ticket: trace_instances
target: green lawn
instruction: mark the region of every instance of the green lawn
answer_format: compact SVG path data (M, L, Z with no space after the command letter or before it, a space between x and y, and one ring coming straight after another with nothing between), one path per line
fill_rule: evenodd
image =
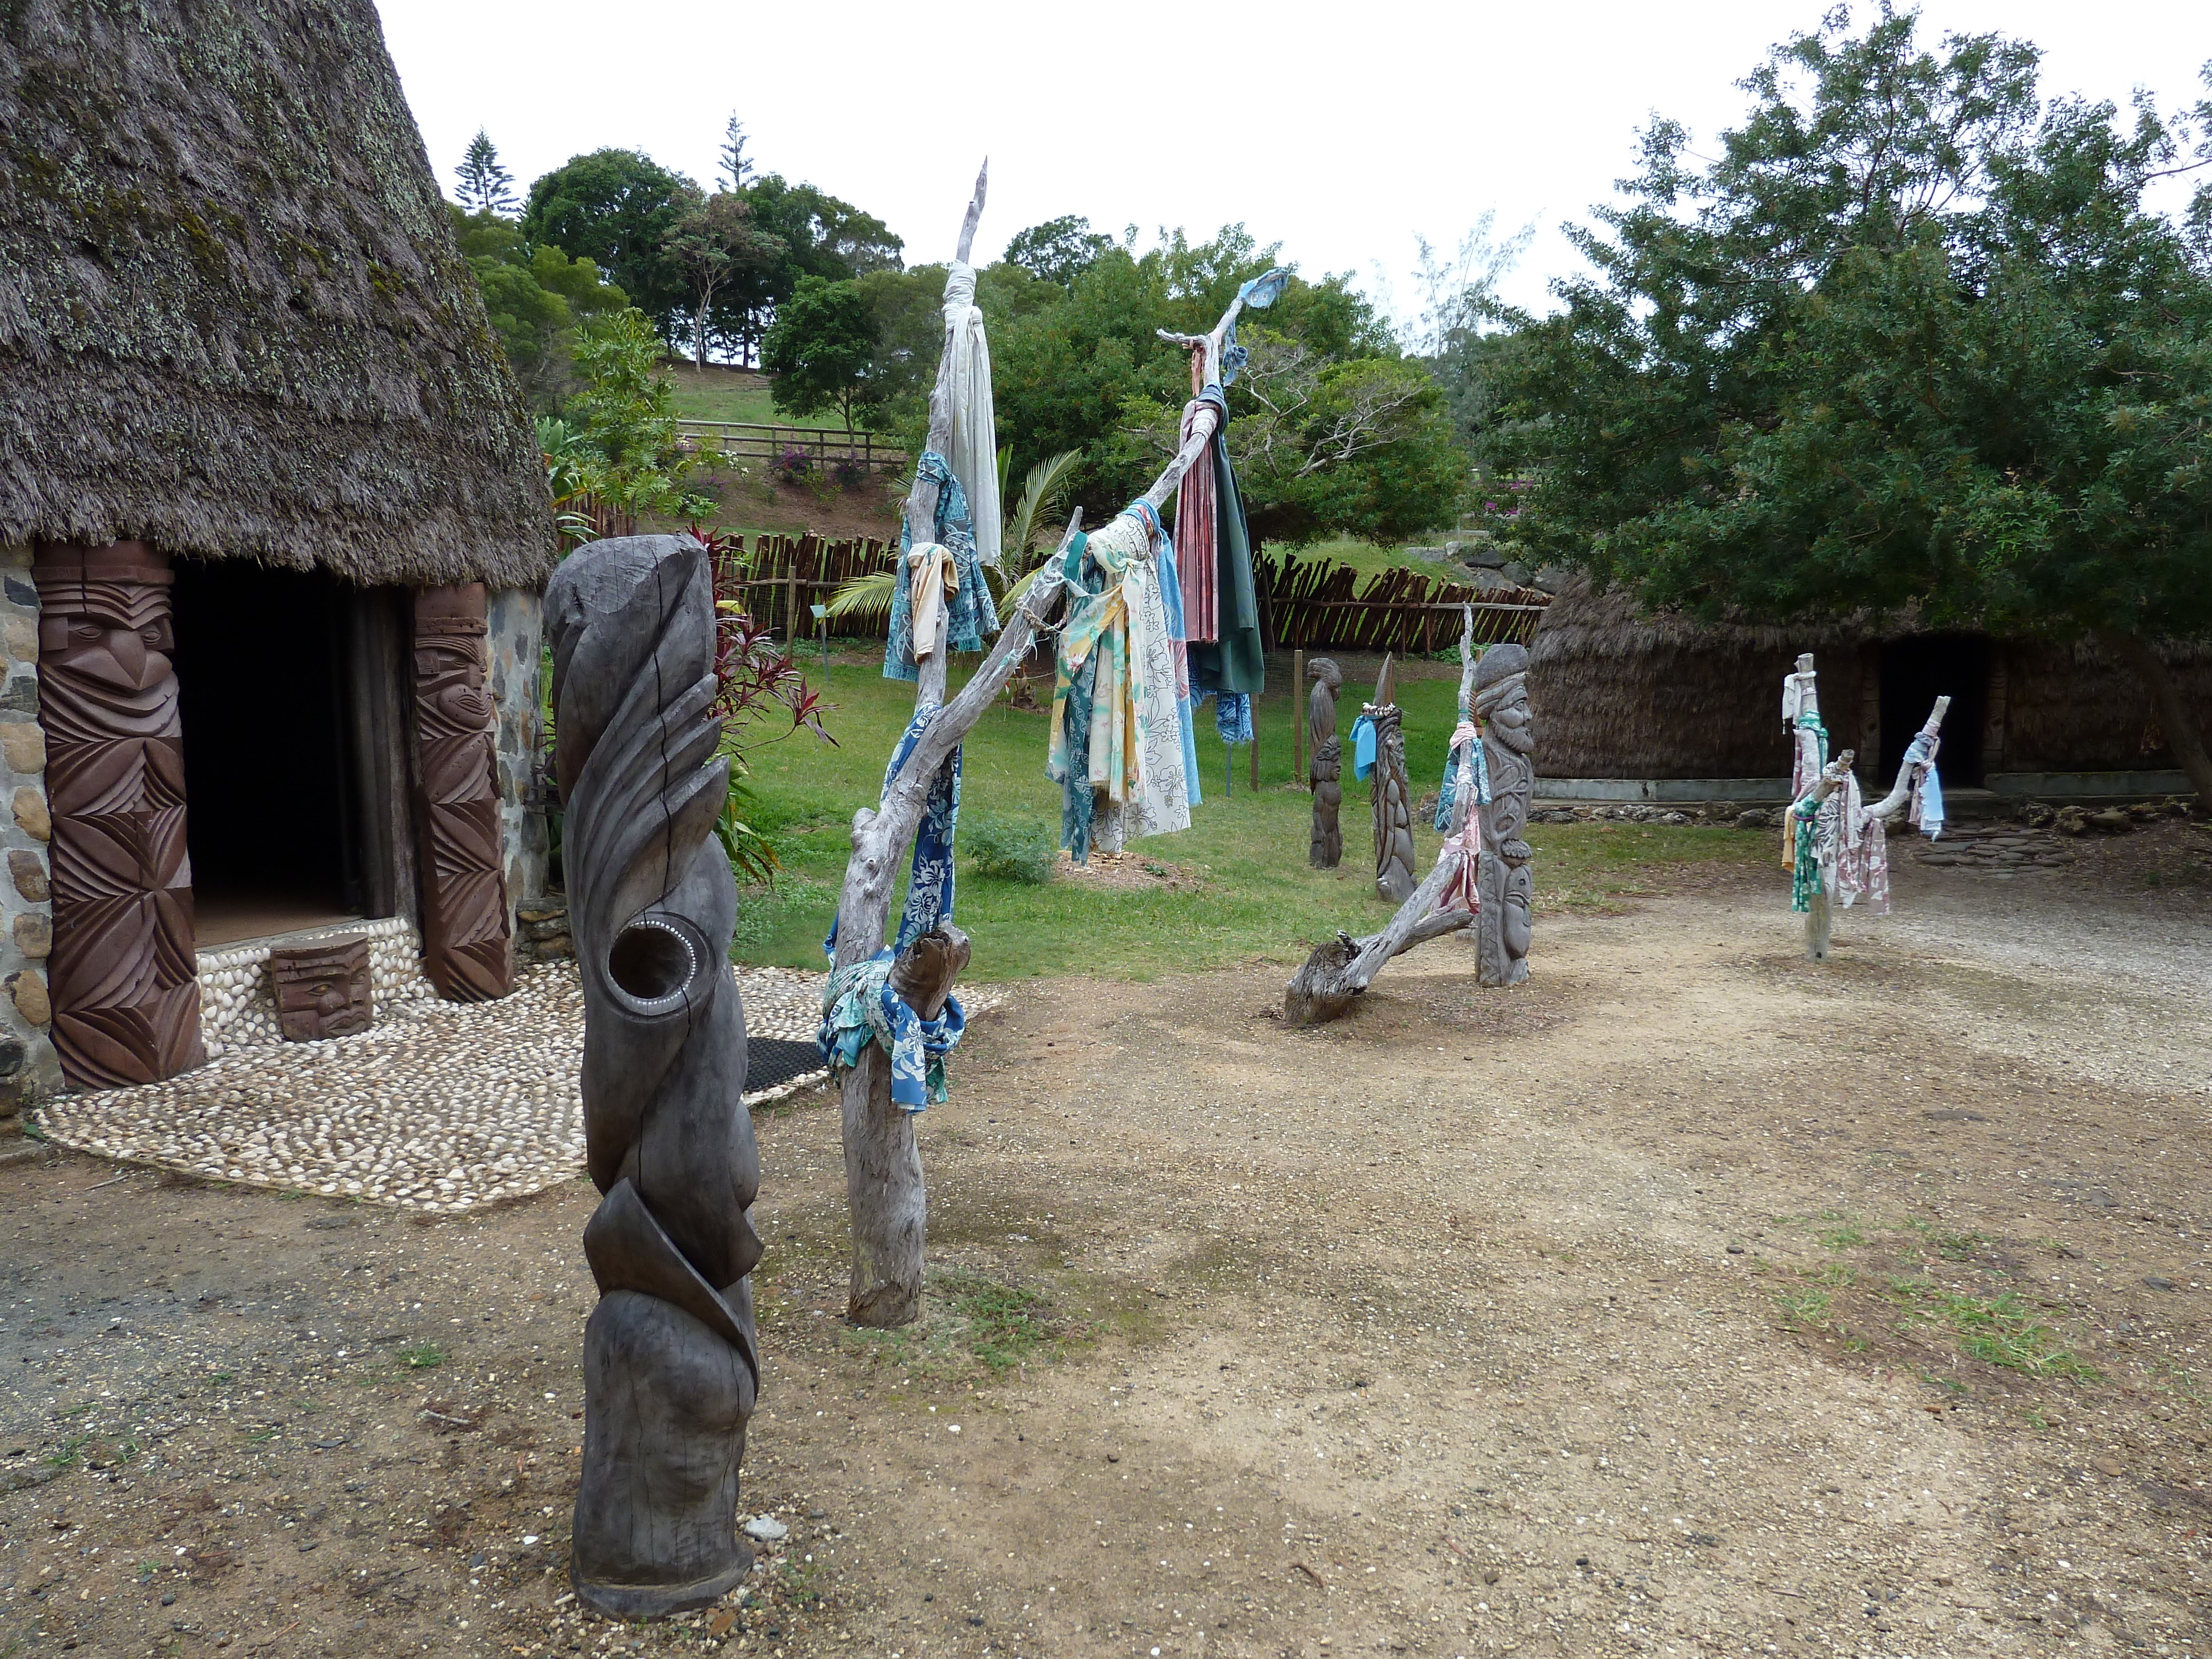
M1197 873L1196 890L1112 890L1068 879L1030 886L961 872L957 918L975 941L970 978L987 981L1068 973L1133 979L1259 960L1291 963L1334 929L1371 933L1389 913L1372 895L1367 786L1346 779L1344 866L1337 872L1315 872L1306 863L1311 798L1292 784L1287 664L1270 666L1271 692L1258 705L1261 792L1249 793L1245 750L1237 750L1235 789L1222 793L1223 750L1203 709L1198 744L1205 797L1189 831L1136 842L1133 852ZM758 825L773 837L787 871L775 895L751 895L743 905L734 955L745 961L818 969L849 846L845 829L856 808L875 804L885 762L912 709L912 687L880 678L880 657L841 653L825 678L834 750L802 734L755 752ZM1595 824L1533 827L1540 910L1611 907L1720 863L1745 865L1771 858L1771 836L1716 828ZM962 824L988 816L1059 825L1059 790L1043 777L1048 719L1000 702L975 726L964 748ZM1455 680L1441 678L1402 684L1411 782L1417 799L1437 786L1454 720ZM1439 837L1417 824L1422 871L1434 861ZM1349 690L1339 706L1346 734L1359 700ZM811 683L825 684L818 656L803 657ZM955 659L956 682L976 659Z
M670 364L665 369L674 386L678 413L684 419L826 428L843 429L842 417L835 414L800 417L778 413L773 405L769 379L755 374L711 367L704 372L690 364Z

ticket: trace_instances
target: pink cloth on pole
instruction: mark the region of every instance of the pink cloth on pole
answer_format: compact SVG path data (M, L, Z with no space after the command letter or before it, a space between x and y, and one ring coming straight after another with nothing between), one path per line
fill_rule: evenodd
M1200 456L1184 475L1179 485L1175 541L1187 641L1212 641L1218 638L1218 568L1216 482L1211 453ZM1180 442L1187 445L1196 433L1201 413L1218 415L1213 404L1194 398L1183 410Z

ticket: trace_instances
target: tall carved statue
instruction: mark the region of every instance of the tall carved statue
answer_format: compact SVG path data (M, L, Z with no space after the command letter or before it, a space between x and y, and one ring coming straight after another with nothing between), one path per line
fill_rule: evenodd
M417 817L422 844L424 969L442 996L460 1002L501 998L513 989L513 956L493 737L495 707L486 686L486 595L482 583L421 590L416 595L414 659L416 725L422 779Z
M1527 689L1528 653L1521 645L1505 643L1484 652L1475 674L1475 710L1482 726L1492 799L1483 811L1483 849L1480 864L1479 980L1484 985L1507 986L1526 981L1533 916L1532 849L1523 838L1533 786L1534 738Z
M654 1618L713 1602L745 1577L752 1553L736 1534L740 1462L759 1381L750 1275L762 1252L748 1215L759 1184L759 1160L741 1094L747 1061L742 1007L726 962L738 898L728 860L711 833L729 781L714 707L716 625L707 551L688 538L656 536L599 541L575 552L559 568L546 594L571 921L586 1010L581 1080L588 1173L604 1198L584 1231L585 1253L601 1295L584 1331L585 1441L573 1532L572 1583L580 1602L613 1618Z
M1334 869L1341 862L1342 835L1340 819L1341 801L1341 745L1337 729L1336 700L1344 676L1334 660L1317 656L1307 664L1307 676L1315 683L1309 699L1308 727L1310 753L1310 776L1313 797L1310 864L1316 869Z
M178 684L172 664L171 573L167 557L138 542L96 548L44 544L34 550L33 576L40 595L39 714L47 743L54 941L52 957L52 1035L64 1075L75 1086L96 1089L155 1081L203 1063Z
M1373 813L1376 892L1393 905L1402 904L1419 884L1413 870L1415 853L1400 708L1394 703L1367 705L1362 712L1373 726L1376 750L1370 780Z

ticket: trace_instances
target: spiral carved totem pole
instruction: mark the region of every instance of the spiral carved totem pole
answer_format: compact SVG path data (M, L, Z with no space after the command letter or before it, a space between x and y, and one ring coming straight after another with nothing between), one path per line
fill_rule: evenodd
M1478 884L1481 909L1478 919L1479 981L1486 986L1509 986L1526 981L1533 918L1533 851L1523 837L1533 787L1534 736L1527 689L1528 653L1521 645L1505 643L1484 652L1475 674L1474 709L1480 721L1492 790L1492 802L1483 809L1482 844Z
M759 1378L749 1274L762 1253L748 1215L759 1184L759 1161L741 1093L747 1065L743 1013L726 958L736 915L736 885L712 828L727 795L728 762L719 756L714 597L706 550L690 539L657 536L603 540L576 551L558 569L546 593L571 921L586 1006L581 1085L589 1174L604 1197L584 1232L585 1252L602 1297L585 1328L586 1438L574 1527L572 1581L580 1602L613 1618L654 1618L713 1602L744 1578L753 1557L736 1533L740 1464Z
M76 1087L99 1089L155 1081L203 1063L178 684L172 664L171 571L166 556L137 542L97 547L42 545L34 550L33 576L40 595L39 716L47 740L54 927L52 1032L64 1076Z
M1337 664L1328 658L1314 658L1307 665L1307 676L1315 682L1309 701L1308 731L1311 757L1309 771L1313 796L1310 865L1317 869L1336 869L1341 859L1341 744L1337 727L1336 699L1344 678Z
M493 738L494 705L486 687L487 608L483 584L422 589L416 595L414 649L416 714L422 780L417 817L422 846L424 969L443 997L458 1001L495 1000L513 990L513 957Z

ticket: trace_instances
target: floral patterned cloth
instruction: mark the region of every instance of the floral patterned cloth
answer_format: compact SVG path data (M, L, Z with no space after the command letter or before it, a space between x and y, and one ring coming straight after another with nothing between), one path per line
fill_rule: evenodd
M934 541L951 551L955 572L947 604L946 643L949 650L981 650L986 637L999 631L996 607L981 567L964 492L946 459L934 451L925 451L917 465L918 475L939 483ZM910 526L903 522L883 676L913 682L919 675L915 637L913 577L906 555L915 551Z
M1063 843L1079 861L1087 860L1083 805L1074 798L1086 786L1091 794L1088 839L1109 852L1139 836L1188 829L1190 820L1186 775L1185 723L1179 704L1173 648L1161 584L1165 532L1150 506L1140 501L1070 551L1073 607L1058 648L1048 775L1069 793L1063 815Z
M918 1111L947 1098L945 1058L964 1032L964 1013L956 996L949 997L937 1018L925 1021L888 983L891 965L915 941L953 916L956 892L954 848L960 796L961 750L957 744L933 776L916 835L907 899L895 945L884 949L870 960L834 968L838 929L834 921L823 947L834 967L823 997L823 1020L816 1043L832 1069L850 1070L872 1039L880 1042L891 1060L891 1099L904 1110ZM918 708L886 768L881 795L886 796L899 771L941 708L933 705Z

